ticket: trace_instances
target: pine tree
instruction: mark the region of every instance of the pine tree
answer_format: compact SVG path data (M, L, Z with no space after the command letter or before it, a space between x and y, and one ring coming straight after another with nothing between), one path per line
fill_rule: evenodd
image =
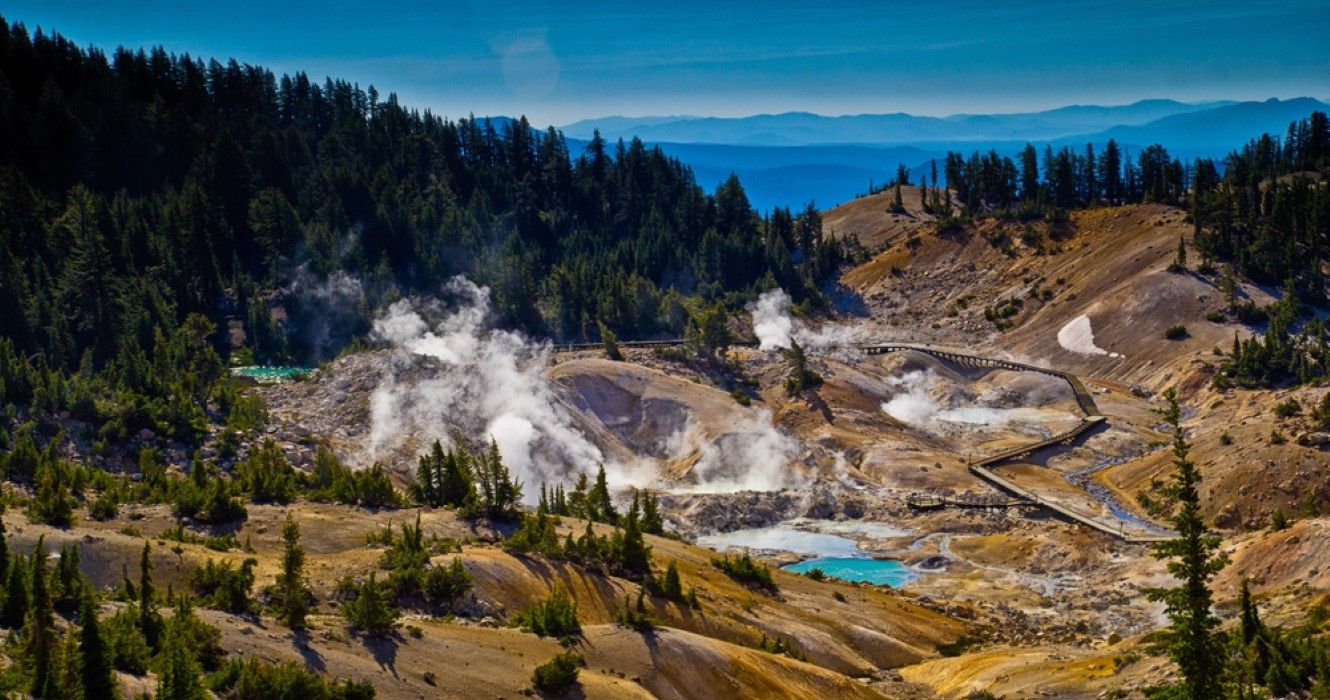
M79 635L72 626L65 630L63 638L57 646L53 663L55 670L53 674L52 697L64 698L78 698L99 697L85 694L81 673L81 655L79 647Z
M623 519L623 531L619 551L619 560L623 569L631 576L640 576L650 572L650 557L651 547L645 543L639 525L639 511L635 500L628 513Z
M671 600L681 601L684 600L684 593L676 561L671 560L666 571L661 577L657 585L663 596Z
M586 496L586 514L588 519L613 524L618 521L618 515L609 492L605 470L602 463L598 469L595 484Z
M80 614L79 652L80 662L80 676L84 697L90 700L105 698L112 699L119 696L111 663L111 655L106 640L102 635L96 602L91 593L87 593L84 597Z
M417 502L423 505L436 507L442 504L435 464L441 466L442 458L442 451L440 443L436 440L431 454L423 454L419 457L416 473L416 483L414 489L414 494ZM436 453L439 457L436 463Z
M601 339L604 347L604 351L607 358L614 361L622 361L624 357L619 347L617 335L602 321L598 321L598 327Z
M25 623L29 606L29 599L27 583L27 567L21 554L15 553L9 566L3 610L0 608L0 625L10 629L19 629Z
M398 613L388 599L382 584L377 581L375 572L371 572L368 579L359 588L355 599L342 604L342 613L354 629L376 636L382 636L391 631L397 621Z
M150 542L145 541L140 560L140 579L138 591L139 628L150 648L156 650L160 648L162 627L162 619L157 610L156 592L153 586L151 573L152 567L150 556Z
M201 670L182 621L174 620L168 625L162 645L156 700L203 700L206 696L201 680Z
M0 502L0 582L7 582L8 578L10 563L10 555L5 527L3 523L4 505ZM1327 398L1330 399L1330 394L1327 394Z
M1170 271L1177 272L1185 271L1187 266L1187 254L1185 241L1185 237L1180 236L1179 239L1175 259L1169 267Z
M54 676L55 667L54 660L57 642L52 601L49 590L44 545L44 535L38 539L31 562L31 603L24 633L27 655L32 664L33 674L30 691L34 698L57 697L58 684Z
M442 474L440 478L440 496L442 504L457 507L463 506L474 491L474 472L469 454L459 447L444 455L440 452L442 459Z
M1169 646L1170 657L1176 662L1183 676L1181 690L1189 700L1208 700L1219 696L1219 683L1225 663L1216 629L1218 622L1211 609L1212 595L1208 583L1227 563L1222 554L1216 554L1221 538L1210 533L1203 520L1198 491L1201 474L1188 456L1191 448L1180 425L1181 412L1175 389L1169 388L1163 395L1168 404L1159 412L1173 432L1172 448L1175 474L1164 492L1177 503L1177 510L1171 521L1177 533L1176 538L1154 545L1153 551L1155 558L1168 559L1169 572L1182 583L1175 588L1153 588L1146 591L1150 600L1164 602L1171 624L1172 637Z
M580 473L572 491L568 496L568 511L570 515L590 520L594 519L590 513L587 500L590 487L586 473Z
M646 491L642 496L642 508L641 529L645 534L664 535L664 520L659 510L659 504L655 494Z
M299 629L304 628L308 607L308 593L304 579L303 569L305 557L304 549L300 544L300 534L299 527L292 514L288 512L282 531L284 549L281 572L276 581L276 595L278 602L278 618L290 628Z
M806 355L802 347L792 339L789 348L784 352L789 364L789 375L785 384L787 395L794 396L804 391L818 386L823 382L823 378L817 373L809 369Z
M1244 576L1240 591L1240 628L1243 644L1252 644L1263 629L1259 614L1251 596L1248 580Z

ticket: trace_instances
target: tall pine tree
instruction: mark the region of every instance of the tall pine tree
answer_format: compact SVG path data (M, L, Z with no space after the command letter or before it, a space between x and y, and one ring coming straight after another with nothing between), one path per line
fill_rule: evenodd
M1187 700L1210 700L1218 697L1225 664L1221 640L1217 632L1218 621L1211 609L1212 595L1208 582L1228 563L1219 552L1220 538L1209 531L1203 520L1198 489L1201 476L1194 462L1189 459L1190 445L1180 424L1181 411L1174 387L1163 393L1167 404L1159 413L1173 433L1172 448L1175 471L1165 493L1177 503L1171 522L1177 533L1177 538L1153 545L1154 557L1168 560L1168 571L1182 583L1176 587L1147 589L1147 595L1151 600L1165 603L1170 625L1169 655L1177 664L1183 677L1180 689Z

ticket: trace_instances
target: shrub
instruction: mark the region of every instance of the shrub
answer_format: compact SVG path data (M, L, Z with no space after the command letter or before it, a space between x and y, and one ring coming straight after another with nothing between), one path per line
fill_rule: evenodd
M542 636L562 637L580 634L581 630L577 615L577 606L563 586L559 585L555 587L548 598L516 616L514 622L524 630Z
M116 500L112 494L107 491L103 491L93 503L89 506L88 513L91 519L99 521L105 521L113 519L118 515L118 505Z
M139 610L132 604L102 622L102 630L111 653L113 666L117 670L137 676L146 675L152 653L139 627Z
M1276 508L1272 513L1270 519L1270 532L1276 532L1287 528L1289 524L1289 520L1287 516L1281 508Z
M665 573L649 581L650 587L657 593L670 600L678 602L685 602L686 596L678 570L677 563L672 560L668 566Z
M288 503L295 497L296 473L275 441L268 437L234 468L234 476L243 489L250 493L252 499L259 502Z
M1269 318L1269 312L1251 302L1236 305L1233 310L1238 320L1245 325L1258 325L1266 322Z
M630 605L629 595L625 592L624 607L615 617L617 624L643 632L651 631L656 628L657 624L651 617L645 606L644 599L645 588L639 594L635 605Z
M375 690L369 682L348 680L332 682L298 664L291 662L272 663L252 658L226 660L218 670L209 676L209 686L215 695L233 700L265 700L269 698L302 698L310 700L369 700L375 697Z
M817 581L824 581L827 577L824 571L819 568L813 568L803 573L808 578Z
M949 643L944 643L936 645L936 649L943 657L955 657L963 654L978 643L977 640L963 636Z
M231 403L226 418L226 427L231 430L239 432L244 432L252 430L260 430L266 426L268 418L265 402L260 394L251 392L244 392L235 397Z
M232 489L223 479L219 478L213 481L199 503L199 509L194 513L193 518L198 521L214 525L219 525L245 519L247 515L247 510L243 503L232 493Z
M464 566L460 558L454 557L448 566L432 566L426 572L423 583L423 591L428 598L437 603L450 605L468 591L473 583L473 577Z
M1282 433L1277 430L1272 430L1269 439L1269 444L1274 445L1282 445L1286 443L1287 439Z
M228 561L216 562L210 558L203 567L195 568L190 575L190 581L195 591L209 607L236 614L249 612L253 607L249 596L255 580L253 569L258 563L256 559L247 558L238 569Z
M757 586L773 594L778 592L778 587L771 575L770 569L765 565L758 563L746 552L740 556L732 558L727 555L720 558L712 558L711 564L735 580L746 585Z
M1301 406L1297 399L1290 397L1290 398L1275 405L1273 411L1276 416L1280 418L1285 418L1301 414Z
M1171 341L1179 341L1191 337L1185 326L1180 324L1171 326L1164 331L1164 338Z
M341 612L354 630L361 631L374 636L384 636L394 628L399 615L397 609L389 602L384 585L376 580L375 573L371 572L369 578L357 588L355 599L342 603Z
M789 640L783 637L770 638L764 633L758 645L758 648L769 653L785 655L798 660L806 661L806 656L797 650Z
M549 661L535 668L531 678L534 687L541 692L555 694L563 693L570 689L577 681L583 658L579 653L570 650L559 653Z

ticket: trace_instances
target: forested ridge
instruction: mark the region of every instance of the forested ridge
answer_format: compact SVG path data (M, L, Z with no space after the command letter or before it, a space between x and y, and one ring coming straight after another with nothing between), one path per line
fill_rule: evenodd
M0 266L7 310L0 332L25 353L41 352L54 366L76 368L86 350L100 367L130 346L151 352L152 328L168 332L190 313L247 320L249 346L262 358L308 359L298 313L275 325L272 307L301 303L289 290L345 272L361 283L370 307L396 294L431 290L460 272L492 287L504 323L563 339L594 337L598 320L627 338L680 332L681 295L709 300L780 284L801 300L815 296L815 282L841 263L841 246L822 239L820 222L812 206L796 217L783 209L764 219L753 210L736 178L709 195L698 187L686 166L639 142L611 144L594 138L583 153L571 153L559 132L536 132L523 120L448 119L412 109L346 82L329 79L320 85L303 74L279 77L260 67L169 55L165 51L83 50L60 36L9 26L0 36Z
M936 165L932 174L932 189L924 182L923 207L941 217L939 228L953 227L975 217L997 217L1029 222L1043 220L1055 228L1065 224L1070 210L1135 203L1161 203L1186 208L1195 233L1181 242L1174 272L1188 271L1187 249L1192 249L1194 272L1213 281L1224 293L1228 307L1211 320L1230 318L1263 327L1257 337L1235 342L1216 383L1264 386L1317 380L1330 376L1330 349L1325 322L1310 311L1327 305L1325 267L1330 261L1330 121L1325 113L1316 112L1290 125L1283 137L1264 133L1218 162L1206 158L1184 164L1161 145L1151 145L1133 158L1111 139L1097 155L1093 143L1079 149L1046 147L1042 153L1028 143L1015 160L997 153L947 154L943 170L949 192L938 185ZM1281 302L1259 309L1237 293L1240 278L1283 289ZM908 169L901 168L896 182L908 182Z
M596 338L601 327L628 338L681 335L688 320L716 302L738 303L763 289L780 286L802 301L819 299L817 287L846 257L840 242L824 239L817 209L758 216L735 177L707 195L686 166L639 142L609 144L596 137L582 153L572 153L557 130L533 131L527 121L440 117L343 81L312 82L304 73L278 78L264 68L147 51L82 49L63 37L0 22L0 306L0 400L45 411L69 410L95 424L112 423L108 439L146 427L180 436L201 431L207 410L229 408L217 388L225 361L308 362L326 358L367 328L374 309L404 294L435 294L450 277L462 273L491 288L500 323L559 340Z

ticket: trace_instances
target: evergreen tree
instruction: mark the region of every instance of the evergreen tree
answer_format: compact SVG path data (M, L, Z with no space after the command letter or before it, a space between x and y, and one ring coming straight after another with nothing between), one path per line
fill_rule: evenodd
M1260 620L1258 611L1251 596L1248 580L1244 576L1240 591L1240 631L1243 644L1252 644L1263 630L1263 626Z
M598 468L595 484L587 494L585 501L586 517L591 520L613 524L618 521L618 515L609 492L605 470L602 463Z
M689 345L699 357L710 362L718 362L733 342L733 336L728 326L728 315L723 305L718 301L704 307L697 313L689 317L686 338Z
M801 393L805 390L819 386L823 380L819 374L808 367L807 357L802 348L795 340L791 339L789 348L784 352L789 364L789 375L785 384L787 394L793 396Z
M442 503L456 507L461 507L474 490L474 472L469 454L459 447L448 453L443 463L442 474L440 478L440 491Z
M1191 447L1180 424L1181 411L1175 389L1170 388L1163 394L1168 405L1159 412L1173 434L1172 448L1175 473L1165 493L1177 503L1177 510L1170 520L1178 534L1176 538L1154 545L1153 552L1157 558L1168 559L1168 570L1182 584L1173 588L1151 588L1146 593L1151 600L1164 602L1171 622L1170 630L1169 655L1178 665L1183 677L1181 691L1188 700L1206 700L1218 697L1220 680L1224 670L1224 661L1217 631L1218 621L1211 609L1212 595L1208 583L1226 564L1224 557L1216 553L1221 538L1210 533L1203 520L1199 499L1198 486L1201 476L1195 464L1188 458Z
M6 530L3 521L3 516L5 509L3 503L0 503L0 582L7 582L10 569L10 552L8 546ZM1327 398L1330 398L1330 394L1327 394Z
M355 598L342 604L342 613L354 629L375 636L382 636L390 633L396 623L398 612L392 605L385 592L382 584L377 581L375 572L371 572L368 578L358 589Z
M304 628L308 607L308 592L304 578L305 551L300 544L300 533L298 523L289 511L282 529L283 550L282 569L276 580L276 597L278 608L278 618L286 625L294 629Z
M663 596L671 600L679 601L683 601L685 598L684 592L676 561L671 560L666 571L660 578L657 583L657 587Z
M58 670L54 662L58 640L54 624L54 612L48 585L44 539L42 535L35 546L31 564L30 580L31 602L24 634L27 657L32 664L33 672L30 693L35 698L58 698L58 683L54 672Z
M29 598L27 580L29 572L21 554L15 553L9 567L3 607L0 611L0 625L10 629L20 629L26 621L29 605Z
M468 505L463 509L472 515L485 515L492 518L511 518L515 516L521 499L522 485L512 478L502 458L496 442L491 440L489 448L485 453L475 460L475 489L468 497Z
M160 648L162 628L162 619L157 610L156 594L151 575L152 567L150 556L150 542L145 541L140 560L140 579L138 587L138 609L139 617L138 624L140 631L150 647L155 650Z
M1021 182L1020 195L1022 200L1029 201L1037 200L1039 192L1039 172L1037 151L1032 144L1027 143L1021 154Z
M119 696L111 663L111 651L103 637L98 617L97 605L93 596L90 592L84 595L80 616L79 646L79 674L84 697L90 700L101 698L113 699Z
M659 510L659 501L652 492L644 492L642 496L642 509L641 528L644 533L661 536L665 534L663 517Z
M587 476L584 472L578 475L578 479L574 486L573 490L568 496L568 510L570 515L590 520L593 519L589 511L588 502L588 497L590 486ZM600 468L603 472L603 464Z
M79 635L73 627L67 627L62 640L57 644L55 656L53 660L53 674L52 697L65 698L86 698L81 675L81 656L79 648Z
M638 504L635 500L628 513L623 519L623 530L618 551L620 564L623 570L631 576L636 577L649 573L651 548L645 542L640 529Z
M195 650L190 647L190 639L184 622L178 613L168 626L162 644L158 674L158 687L155 700L202 700L207 697L201 678L201 670L195 655Z
M604 347L604 351L607 358L614 361L622 361L624 357L619 347L617 335L602 321L598 321L598 326L601 339Z
M438 507L443 504L442 495L438 476L435 465L442 466L443 456L440 442L436 439L431 453L419 455L414 492L416 500L423 505Z

